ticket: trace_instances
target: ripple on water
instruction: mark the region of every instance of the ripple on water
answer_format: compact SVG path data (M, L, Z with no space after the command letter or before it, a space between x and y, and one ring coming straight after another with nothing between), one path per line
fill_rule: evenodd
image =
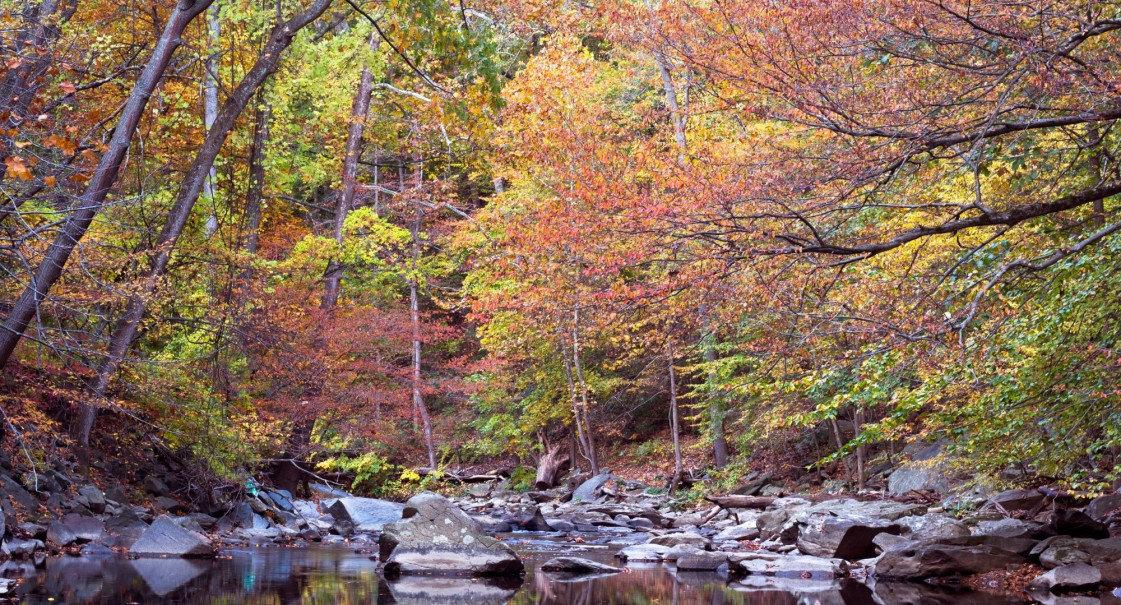
M825 605L888 605L914 603L949 605L1013 604L1019 601L983 594L942 590L921 584L882 584L870 587L856 581L831 582L755 577L731 582L717 573L677 572L672 566L656 564L631 565L624 573L593 576L577 576L539 571L543 562L562 553L618 565L612 554L619 548L587 537L583 543L545 534L520 533L506 537L526 560L527 576L513 579L472 579L429 576L407 577L388 583L378 575L375 561L346 547L272 548L230 551L226 557L211 561L187 561L176 559L129 559L117 556L51 558L44 569L9 561L0 565L0 577L22 579L2 598L15 596L20 603L36 605L149 603L195 605L332 604L341 605L378 604L444 605L453 603L530 605L668 604L685 605L791 605L810 602Z

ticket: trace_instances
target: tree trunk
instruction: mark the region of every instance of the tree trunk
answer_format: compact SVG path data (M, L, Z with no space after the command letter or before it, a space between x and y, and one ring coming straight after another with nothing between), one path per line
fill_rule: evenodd
M588 395L589 389L583 373L579 349L579 308L575 307L573 313L573 328L572 359L575 372L580 389L580 396L581 404L577 412L582 415L583 423L586 430L587 452L592 474L595 475L599 473L599 469L594 440L588 415L590 405Z
M150 257L150 266L140 291L130 296L126 309L110 341L108 352L99 367L97 376L92 388L95 399L101 398L136 335L139 324L146 310L147 302L165 271L175 244L184 228L212 165L238 118L258 88L277 67L283 53L299 30L316 19L330 4L332 0L316 0L311 6L288 21L275 26L259 58L225 102L185 176L177 197ZM91 402L82 404L78 436L80 445L86 446L97 410Z
M410 302L410 318L412 326L412 389L414 405L420 414L430 469L437 469L431 420L421 391L421 330L419 314L419 298L418 293L420 248L419 243L419 233L423 218L423 209L420 204L423 174L423 165L418 160L417 169L417 177L418 189L414 203L414 222L411 230L412 242L411 274L409 280Z
M590 440L583 423L572 366L572 360L569 354L566 338L562 329L558 327L558 334L569 392L575 427L574 433L582 454L592 470L592 475L596 474L597 469L593 461L594 456L591 452ZM577 462L574 457L573 464Z
M678 97L668 61L663 51L659 48L655 48L653 54L662 82L666 105L669 111L674 131L674 137L678 152L677 163L681 166L685 166L687 154L686 118L681 109L678 101ZM647 11L652 13L653 9L649 0L644 0Z
M865 447L859 444L856 449L857 473L857 486L858 490L863 490L865 486ZM864 414L862 410L854 410L853 414L854 434L854 439L859 438L862 430L861 428L864 421Z
M0 368L5 366L26 329L53 285L59 278L67 261L100 210L110 189L114 185L127 153L133 133L144 114L147 102L157 86L175 51L182 43L182 34L190 22L207 8L213 0L180 0L169 17L151 56L123 108L107 148L84 192L73 207L72 212L46 253L30 282L8 316L0 333Z
M714 463L717 468L721 468L727 465L728 457L728 446L724 426L724 411L718 398L711 389L708 396L713 445ZM703 348L703 356L706 363L710 365L707 377L710 389L715 388L716 377L716 371L712 366L716 361L717 357L713 341L714 337L713 331L707 329L708 323L708 318L706 313L702 320L705 325L702 336Z
M271 109L267 101L263 97L261 88L257 94L254 124L254 134L250 150L249 171L249 180L245 213L245 250L253 255L257 252L259 244L259 233L261 221L261 205L263 196L265 148L268 142Z
M365 123L367 119L373 86L373 76L369 66L364 66L361 73L359 84L353 103L351 119L349 127L342 172L342 181L343 189L335 208L334 236L337 242L343 243L343 230L346 218L354 204L358 163L361 156ZM322 302L322 308L329 311L337 305L343 268L337 259L331 259L326 271L324 296ZM371 36L370 45L376 51L378 38Z
M670 402L671 424L675 461L675 470L668 489L671 494L675 492L683 474L683 465L680 441L679 412L676 391L676 373L674 365L674 354L672 341L667 341L667 350L669 381L669 392Z
M220 61L219 49L221 30L221 24L219 20L219 15L221 0L217 0L208 11L208 43L211 51L206 60L203 86L204 108L204 123L207 133L212 129L217 118L218 108L218 84L217 77ZM215 194L216 168L212 162L203 185L203 198L213 200Z
M535 487L541 490L548 489L556 485L556 478L569 462L569 455L564 452L564 442L558 442L551 444L545 443L545 450L537 462L537 469L535 483Z

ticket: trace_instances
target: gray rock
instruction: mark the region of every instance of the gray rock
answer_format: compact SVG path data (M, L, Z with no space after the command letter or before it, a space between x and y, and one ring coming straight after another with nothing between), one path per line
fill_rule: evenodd
M174 513L186 511L186 507L177 500L167 496L159 496L154 499L156 510Z
M706 552L683 556L678 559L676 565L678 571L716 571L728 563L728 555L724 553Z
M163 597L182 587L207 571L209 567L198 562L185 560L167 561L157 561L150 559L139 559L128 562L156 596Z
M104 523L98 518L85 516L73 513L64 516L61 521L66 527L71 532L76 536L77 541L82 543L95 541L101 538L104 532Z
M144 533L148 528L148 524L135 517L118 516L110 518L105 522L105 531L109 534L115 537L118 544L127 548L132 546Z
M47 543L57 547L64 547L77 542L77 537L60 521L52 521L48 524L47 537Z
M576 530L576 526L572 522L561 519L552 519L547 521L553 531L562 532L571 532Z
M143 484L144 489L153 495L167 497L171 495L171 490L161 479L153 475L149 475L144 479Z
M123 488L119 485L118 485L111 488L105 492L105 498L121 505L128 505L128 498Z
M617 573L623 570L613 566L583 558L575 557L555 557L545 562L541 567L542 571L555 572L563 572L577 574L582 574Z
M528 515L519 522L523 529L527 531L549 532L553 530L542 514L539 507L533 505L531 514Z
M512 600L523 581L515 576L476 578L459 577L406 575L398 578L390 578L386 583L389 593L385 602L401 605L459 605L467 603L474 605L505 605Z
M287 512L294 512L294 507L292 494L289 491L280 489L274 489L267 492L275 507L279 510Z
M662 560L667 561L676 561L682 557L706 552L703 549L691 544L682 544L671 547L662 556Z
M385 563L385 572L390 575L404 574L437 573L480 576L520 574L524 569L522 562L509 546L485 534L475 521L444 497L427 491L407 500L402 513L403 521L385 524L379 543L381 558Z
M661 561L669 551L669 547L656 544L640 544L626 547L616 553L615 557L630 562L655 561Z
M0 495L6 493L13 504L17 504L23 508L26 512L33 512L37 510L39 504L38 499L29 492L21 485L16 481L7 475L0 475Z
M1031 582L1030 587L1036 589L1048 590L1055 593L1086 590L1095 588L1102 582L1102 575L1100 570L1086 563L1076 562L1053 569L1041 575Z
M918 579L954 575L972 575L1006 568L1012 565L1023 563L1025 559L1018 554L987 545L965 545L941 544L933 542L909 543L886 551L875 564L875 573L878 578L907 579Z
M1090 517L1098 521L1102 521L1109 517L1110 513L1121 508L1121 493L1115 493L1102 496L1094 499L1086 506L1085 511Z
M330 498L344 498L351 497L351 494L343 490L321 483L312 482L309 485L310 490L321 497Z
M105 494L100 489L93 485L88 485L79 489L78 493L81 501L95 514L101 514L105 512L106 504Z
M486 515L469 515L480 527L484 531L489 534L504 533L513 531L512 525L506 520Z
M1001 492L992 497L990 501L1007 511L1030 510L1042 501L1044 497L1038 490L1032 489L1014 489Z
M823 580L846 577L849 571L847 563L841 560L820 558L802 555L783 555L759 551L748 553L737 553L730 556L730 560L748 574L757 575Z
M962 522L943 514L930 513L925 515L913 516L900 518L895 522L901 527L901 534L913 540L922 540L966 536L971 535L970 529Z
M993 521L981 521L973 531L973 535L991 536L995 536L1007 538L1029 538L1037 532L1041 526L1038 524L1015 519L1010 518Z
M802 529L797 540L797 547L800 552L814 557L855 560L875 555L873 539L880 533L899 534L900 530L899 526L886 521L871 519L835 518L825 518L807 523Z
M634 518L627 521L628 526L638 529L653 529L655 526L654 522L648 519L644 518Z
M208 557L213 557L215 553L214 549L202 536L181 527L172 518L160 515L132 546L129 551L135 556L159 556L193 558Z
M760 537L761 533L756 524L758 519L753 520L729 527L722 530L713 537L713 541L718 542L729 541L752 540Z
M676 532L652 537L646 543L669 547L673 547L681 545L689 545L701 548L707 546L709 541L705 537L693 532Z
M2 547L0 551L14 558L31 557L37 552L42 550L45 546L41 540L35 539L13 539L3 543Z
M405 505L378 499L353 497L345 497L335 501L327 510L336 520L351 522L357 531L366 532L381 531L386 524L401 521Z
M572 499L573 502L588 501L595 499L596 492L616 477L608 472L601 472L600 474L590 478L584 482L573 492Z
M888 480L888 491L894 495L903 495L912 491L921 490L929 490L937 492L947 492L950 486L949 478L943 466L934 461L942 452L942 446L935 444L922 449L913 456L911 462L900 467L891 473Z

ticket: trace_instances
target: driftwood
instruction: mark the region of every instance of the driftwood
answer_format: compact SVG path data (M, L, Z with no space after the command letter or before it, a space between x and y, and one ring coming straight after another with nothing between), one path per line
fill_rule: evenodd
M721 508L739 508L763 510L772 505L775 499L772 497L731 495L727 496L706 496L705 499L715 504Z
M570 462L570 456L561 443L546 446L545 451L538 460L535 483L535 487L540 490L552 488L556 483L556 479L559 474Z

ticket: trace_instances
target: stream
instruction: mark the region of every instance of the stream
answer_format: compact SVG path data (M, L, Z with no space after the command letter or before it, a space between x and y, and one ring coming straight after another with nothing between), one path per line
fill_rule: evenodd
M352 546L276 547L227 550L216 560L132 559L117 555L50 558L42 569L10 562L3 566L3 578L22 578L5 597L24 604L147 604L151 603L236 605L353 604L517 604L596 605L600 604L811 605L993 604L1021 602L988 594L944 590L920 584L866 585L857 581L830 582L758 577L756 582L730 581L716 573L677 573L671 564L631 564L626 572L612 575L567 577L540 571L540 565L553 556L574 555L618 565L612 556L617 546L558 542L534 534L514 534L506 537L527 563L525 578L482 580L412 575L390 583L378 575L377 564L366 551L356 552Z

